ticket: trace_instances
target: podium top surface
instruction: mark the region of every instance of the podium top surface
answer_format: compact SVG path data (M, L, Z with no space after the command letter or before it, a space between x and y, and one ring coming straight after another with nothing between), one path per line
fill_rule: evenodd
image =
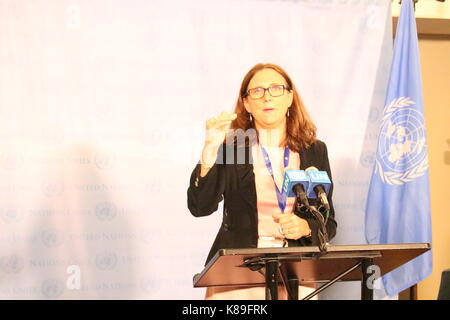
M326 282L355 265L364 258L373 259L373 264L379 267L381 275L388 273L431 249L429 243L409 243L404 244L354 245L345 245L327 246L327 253L321 253L317 246L305 247L270 248L221 249L216 254L200 273L194 276L194 287L225 286L239 286L264 285L265 279L262 273L250 270L245 264L246 262L273 258L281 260L284 269L290 277L295 277L304 283L315 283ZM357 281L362 279L361 269L359 267L345 276L341 281Z

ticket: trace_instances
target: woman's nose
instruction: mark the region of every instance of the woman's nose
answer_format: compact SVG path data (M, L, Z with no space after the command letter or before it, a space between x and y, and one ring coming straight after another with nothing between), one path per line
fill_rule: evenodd
M266 89L264 93L264 97L263 95L264 101L270 101L272 97L270 94L268 89Z

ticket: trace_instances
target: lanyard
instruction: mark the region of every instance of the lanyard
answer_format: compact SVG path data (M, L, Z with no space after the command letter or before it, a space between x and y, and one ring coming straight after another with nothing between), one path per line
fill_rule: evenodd
M275 182L275 179L273 173L271 162L268 154L264 147L261 144L261 148L266 166L274 182L275 189L279 207L283 213L285 209L286 205L286 194L282 193ZM288 146L285 147L284 156L284 167L285 169L288 165L289 161L289 150Z

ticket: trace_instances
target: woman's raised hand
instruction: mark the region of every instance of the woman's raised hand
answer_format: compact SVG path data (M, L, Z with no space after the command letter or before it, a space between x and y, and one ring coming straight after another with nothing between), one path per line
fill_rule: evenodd
M217 148L218 149L223 142L233 120L237 117L236 113L230 113L222 112L220 115L209 119L206 122L206 128L205 147Z
M201 160L202 166L200 176L205 176L216 160L219 148L224 141L227 133L230 127L233 120L236 119L237 115L236 113L232 113L222 112L220 115L209 119L206 122L206 131L204 148L203 148Z

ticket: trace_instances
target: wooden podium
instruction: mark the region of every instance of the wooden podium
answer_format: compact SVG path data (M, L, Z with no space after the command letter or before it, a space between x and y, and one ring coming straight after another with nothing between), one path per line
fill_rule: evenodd
M316 283L323 285L308 296L303 299L308 300L338 281L361 281L361 297L364 301L373 299L373 288L369 285L375 277L384 275L431 249L429 243L412 243L410 244L357 245L345 245L327 246L327 252L321 252L318 247L259 248L245 249L222 249L217 252L201 273L195 275L193 281L195 287L228 286L249 286L260 285L266 287L266 299L278 299L278 283L283 283L288 293L289 299L298 300L298 284Z

